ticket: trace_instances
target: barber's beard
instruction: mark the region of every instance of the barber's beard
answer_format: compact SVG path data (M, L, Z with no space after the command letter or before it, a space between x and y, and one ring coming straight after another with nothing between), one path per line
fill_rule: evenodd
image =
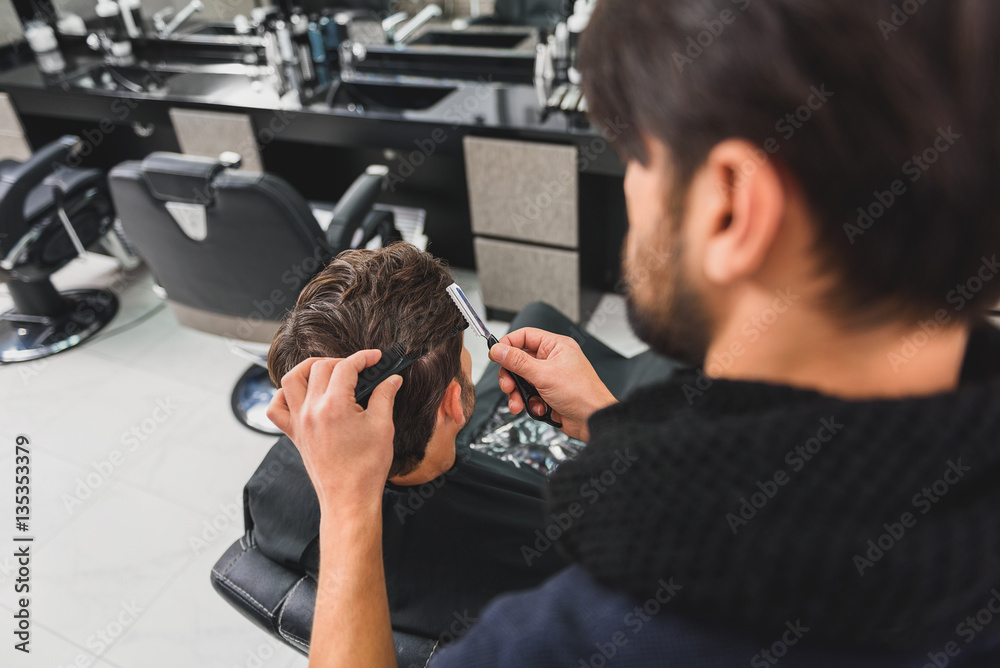
M684 277L683 266L683 243L678 239L672 243L665 259L662 254L645 245L636 258L626 257L624 264L627 288L627 310L629 323L639 339L648 344L653 351L678 362L692 366L702 366L707 355L710 336L709 318L697 293ZM648 281L641 291L642 299L636 295L636 280Z

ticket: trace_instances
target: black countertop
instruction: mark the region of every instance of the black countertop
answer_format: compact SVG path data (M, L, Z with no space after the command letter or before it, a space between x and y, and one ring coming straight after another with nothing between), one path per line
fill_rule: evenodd
M573 145L581 148L580 172L621 177L624 171L614 152L593 128L578 119L556 112L544 118L533 86L493 82L485 76L478 81L450 82L448 89L437 90L430 105L420 109L398 109L383 105L362 103L347 89L334 96L327 90L304 104L294 95L279 97L276 82L266 76L253 77L243 74L174 72L170 76L166 91L155 87L142 92L83 89L66 81L102 64L98 57L67 57L67 77L47 77L31 61L0 73L0 91L10 94L20 115L117 123L169 123L168 110L173 107L196 108L245 113L252 117L260 139L269 141L268 131L286 141L325 145L384 149L433 151L442 156L461 156L463 136L478 136ZM421 82L396 79L396 83L417 85ZM148 73L151 81L163 75Z

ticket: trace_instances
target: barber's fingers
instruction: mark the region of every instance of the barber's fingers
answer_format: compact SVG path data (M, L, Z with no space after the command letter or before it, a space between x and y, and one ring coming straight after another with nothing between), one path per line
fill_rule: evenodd
M281 388L284 392L284 398L289 410L296 411L300 408L306 397L308 386L308 380L312 366L323 358L309 358L297 365L281 378Z
M381 420L392 422L394 403L396 395L401 386L403 381L402 377L397 374L392 376L384 381L377 387L373 391L369 399L367 412L375 418Z
M544 330L531 327L527 327L510 332L500 339L500 344L505 344L513 348L523 349L528 351L535 352L543 348L546 344L551 345L560 336Z
M285 393L283 389L278 389L268 406L266 410L266 414L269 420L279 429L288 435L291 423L291 415L285 397Z
M509 372L501 367L498 372L498 380L501 391L508 395L516 391L516 386Z
M498 380L501 391L508 395L508 408L513 415L518 415L523 410L524 406L523 399L517 389L516 385L508 372L502 368L498 371Z
M310 369L307 382L308 387L307 392L307 396L319 396L325 393L329 385L334 370L341 360L339 359L319 359L313 364Z
M514 391L508 395L508 408L513 415L519 415L525 408L524 402L519 392ZM549 407L539 397L532 397L529 403L528 409L531 414L539 417L544 416ZM562 422L561 416L554 409L550 417L557 422Z
M327 391L331 396L343 401L355 404L354 395L360 373L368 367L377 363L381 357L381 351L376 349L359 351L344 359L334 368Z
M529 401L529 411L532 415L541 417L545 415L546 411L548 410L548 406L538 397L532 397Z
M543 362L517 347L499 343L490 350L490 358L499 364L505 369L526 379L534 385L534 379L541 370Z
M523 400L519 393L515 391L515 392L509 394L508 399L508 407L512 415L519 415L524 408Z

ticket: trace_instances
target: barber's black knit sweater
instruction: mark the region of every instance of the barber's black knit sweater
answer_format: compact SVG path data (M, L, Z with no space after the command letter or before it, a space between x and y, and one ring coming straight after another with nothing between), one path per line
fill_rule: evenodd
M845 646L902 648L955 639L956 626L982 608L1000 588L1000 333L984 327L972 338L959 391L929 397L900 400L846 401L809 391L758 383L700 380L689 372L592 417L590 445L576 461L565 463L551 479L551 512L578 514L557 544L601 584L644 598L669 577L684 588L671 604L673 610L697 618L769 632L799 618L813 629L811 639ZM981 630L980 640L1000 630L999 622ZM635 459L627 469L614 463L624 455Z

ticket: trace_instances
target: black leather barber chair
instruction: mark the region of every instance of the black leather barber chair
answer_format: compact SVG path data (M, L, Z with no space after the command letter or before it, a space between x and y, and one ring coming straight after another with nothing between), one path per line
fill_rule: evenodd
M301 653L308 654L318 584L309 574L274 561L262 553L251 530L224 553L213 568L211 576L212 585L223 598L256 625ZM603 381L616 397L623 398L640 387L665 381L680 365L649 351L627 359L602 343L546 303L533 303L522 310L511 323L511 328L536 327L575 338ZM476 403L472 417L457 439L462 445L474 441L506 398L496 382L499 366L491 362L476 386ZM419 636L393 629L398 665L402 668L424 667L442 639ZM252 526L249 510L245 508L246 526Z
M318 584L311 576L295 571L273 561L260 552L249 531L245 536L231 546L213 568L211 580L216 591L254 624L303 654L308 656ZM394 630L393 635L399 668L424 667L439 641Z
M383 186L386 167L372 166L354 182L336 205L307 202L290 184L275 175L238 171L239 157L233 153L214 159L159 152L149 155L145 160L126 162L114 167L109 176L111 194L128 237L151 268L158 285L182 325L245 342L269 344L284 313L293 306L303 286L341 250L365 246L378 235L385 243L399 238L391 211L372 209ZM249 428L268 433L279 433L266 417L265 409L275 391L268 377L264 357L235 347L233 351L249 356L254 362L237 384L232 395L232 407L238 419ZM319 220L329 221L325 231Z
M102 290L74 290L61 293L52 286L51 275L105 237L114 222L114 213L107 191L105 174L101 170L69 167L81 143L79 138L67 135L39 150L25 163L8 160L0 162L0 272L6 280L16 308L0 315L0 364L41 358L82 343L102 329L117 313L118 301L112 293Z

